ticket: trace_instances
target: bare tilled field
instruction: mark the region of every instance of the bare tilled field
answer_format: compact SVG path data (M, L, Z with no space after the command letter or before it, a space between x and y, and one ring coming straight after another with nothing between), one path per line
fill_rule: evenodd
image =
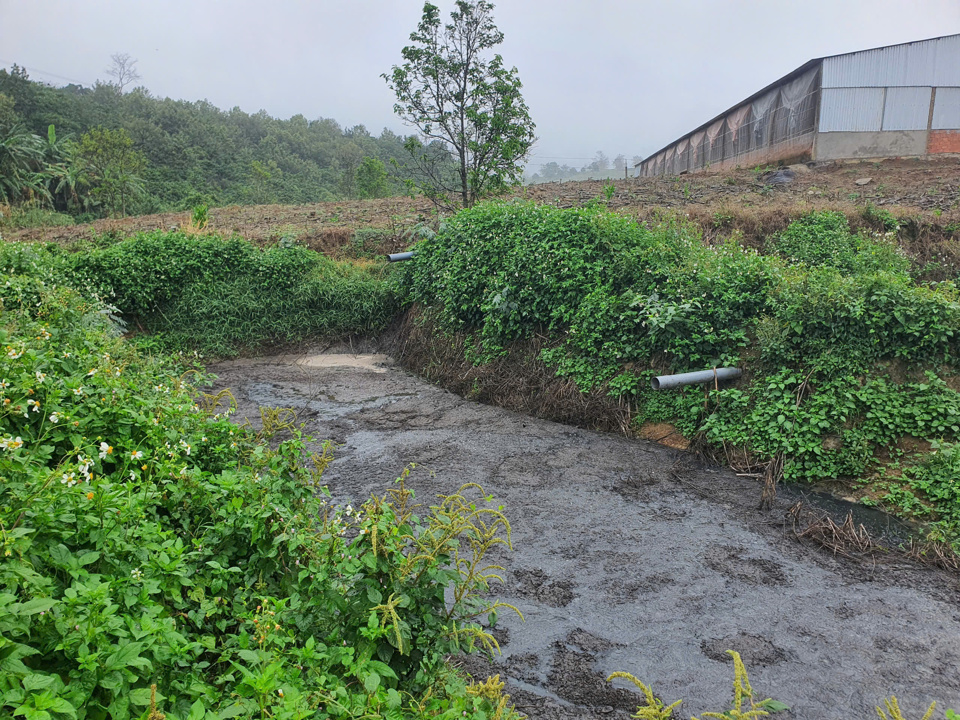
M721 173L704 173L666 178L635 178L612 181L586 181L535 185L518 189L509 195L570 208L601 198L612 210L650 221L665 211L682 213L701 223L706 233L726 234L738 229L749 241L784 228L791 217L819 208L841 209L856 220L867 205L881 207L919 226L933 228L940 235L953 236L960 227L960 161L953 157L934 160L903 159L869 163L835 163L816 167L792 166L793 179L786 183L773 183L769 173L746 169ZM382 230L378 251L390 252L410 244L409 230L419 223L436 223L442 215L427 199L402 197L377 200L340 201L298 206L269 205L214 208L210 210L210 230L227 235L235 233L262 245L288 238L332 255L349 242L358 228ZM4 231L5 240L67 243L112 232L121 235L144 230L177 228L189 224L190 212L97 221L87 225ZM607 200L604 188L613 184L614 191Z

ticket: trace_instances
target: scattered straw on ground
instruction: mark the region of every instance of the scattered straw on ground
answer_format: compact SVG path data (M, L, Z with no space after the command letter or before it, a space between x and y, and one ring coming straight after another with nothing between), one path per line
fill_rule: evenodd
M521 188L508 195L571 208L606 197L604 188L613 184L613 193L606 203L611 210L651 222L666 213L678 213L700 224L708 240L737 233L744 244L756 244L785 227L796 216L819 208L844 211L858 227L871 225L862 217L868 204L905 219L910 228L900 238L916 244L960 236L960 164L954 156L930 160L902 159L855 163L833 163L811 168L797 165L794 180L786 185L767 185L761 173L749 169L668 177L550 183ZM274 243L286 238L332 255L349 243L358 229L380 229L388 240L378 251L391 252L410 244L409 230L419 223L436 224L442 214L425 198L399 197L374 200L359 200L293 205L234 206L210 209L210 231L228 235L236 233L257 244ZM190 224L189 211L101 221L85 225L4 231L5 240L66 243L110 233L125 235L139 231L178 228Z

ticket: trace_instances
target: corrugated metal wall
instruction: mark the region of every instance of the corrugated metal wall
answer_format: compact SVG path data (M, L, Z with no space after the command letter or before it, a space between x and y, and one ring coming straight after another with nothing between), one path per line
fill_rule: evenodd
M885 90L884 110L881 131L905 131L924 130L928 127L932 87L890 87Z
M933 88L937 89L934 105L934 129L960 129L960 114L956 107L956 89L960 88L960 35L946 37L853 53L824 59L821 86L823 90L819 132L900 131L928 130L930 104Z
M845 131L880 131L883 116L884 88L868 88L852 87L823 89L821 103L819 128L820 132Z
M904 133L960 129L960 34L946 37L840 55L809 63L812 68L793 78L804 66L765 92L725 113L722 117L682 138L641 163L640 174L646 176L694 171L711 166L755 165L806 155L813 151L813 138L818 133L890 133L889 138ZM924 147L926 134L913 135L921 145L918 154L944 151Z
M933 115L932 130L956 129L960 128L960 88L941 88L937 89Z
M861 87L950 86L960 86L960 35L946 37L828 57L823 60L822 88Z

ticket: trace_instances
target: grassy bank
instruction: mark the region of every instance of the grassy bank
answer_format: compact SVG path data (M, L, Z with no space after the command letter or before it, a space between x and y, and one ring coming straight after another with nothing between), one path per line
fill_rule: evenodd
M241 350L249 352L259 347L379 331L389 323L396 311L393 287L386 281L387 266L381 261L338 262L312 250L298 246L259 248L237 237L186 234L182 232L150 232L99 248L67 250L53 245L43 246L6 244L0 251L0 266L12 273L39 273L49 281L80 288L112 305L130 332L151 333L140 341L160 350L194 350L210 355L229 356Z
M406 269L409 298L437 328L436 342L445 343L444 333L459 333L465 359L482 368L498 362L517 341L540 343L539 359L586 393L611 395L635 425L668 422L744 471L780 470L786 480L811 483L829 481L862 500L929 523L938 537L960 538L960 491L957 441L960 430L960 400L956 374L960 305L954 281L926 282L927 263L911 257L895 242L895 225L884 232L852 232L844 215L821 211L801 218L757 248L745 248L734 239L707 244L697 226L672 216L650 226L595 208L564 210L524 203L480 205L449 220L437 235L418 244L419 258ZM734 384L659 394L648 388L652 375L729 365L745 368L745 378Z

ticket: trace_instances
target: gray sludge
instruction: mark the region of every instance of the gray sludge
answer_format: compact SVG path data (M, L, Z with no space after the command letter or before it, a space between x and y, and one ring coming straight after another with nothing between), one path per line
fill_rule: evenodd
M506 581L494 594L522 610L525 622L504 611L495 631L504 653L491 662L475 655L463 661L473 674L500 674L519 709L532 718L627 718L639 699L626 683L603 681L612 671L625 670L646 681L665 702L685 698L679 717L726 709L732 696L733 668L725 649L741 652L756 692L792 706L781 718L850 719L876 717L874 706L895 693L907 717L919 717L931 700L960 711L960 606L957 577L890 557L863 564L798 543L784 520L791 499L781 497L770 510L758 512L759 486L726 470L698 466L686 456L658 445L572 428L465 401L397 368L330 363L296 364L286 357L217 365L218 386L232 388L239 402L239 417L258 418L257 404L294 407L312 434L338 442L337 458L324 476L336 501L354 503L388 488L407 463L418 464L409 482L424 505L468 481L478 482L502 504L512 523L514 551L497 553Z

